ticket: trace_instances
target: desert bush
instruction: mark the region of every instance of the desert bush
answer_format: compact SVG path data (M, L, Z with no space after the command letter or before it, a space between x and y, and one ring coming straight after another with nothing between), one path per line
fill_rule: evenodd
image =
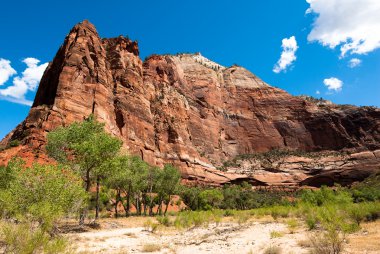
M274 246L272 245L270 246L264 250L263 254L278 254L282 253L282 251L280 247L278 246Z
M315 214L307 214L305 217L305 222L309 230L312 230L316 228L317 224L317 222L318 222Z
M144 252L156 252L161 250L161 246L157 244L147 244L143 245L143 246L141 251Z
M7 186L0 191L0 205L2 212L9 217L14 218L22 222L28 221L31 222L36 222L45 230L50 231L57 220L61 218L65 215L71 214L76 212L83 206L86 195L82 188L81 179L69 170L63 167L51 165L40 165L36 164L32 167L25 170L20 160L14 160L7 166L11 168L12 174L11 179Z
M157 221L162 225L167 227L171 226L172 223L171 222L168 216L159 216L158 218L157 216Z
M290 207L282 206L274 206L269 208L270 210L270 215L275 219L276 219L280 217L284 218L289 217L290 209Z
M13 140L9 142L8 146L11 147L15 147L19 146L21 142L20 141L16 139L17 140Z
M311 204L317 206L321 206L327 204L343 204L352 203L353 200L351 194L343 188L339 188L338 190L334 190L323 185L320 189L316 190L304 190L301 195L301 200L302 202Z
M241 225L247 222L250 218L250 213L247 211L239 211L235 212L233 216L236 221L239 225Z
M178 214L174 222L174 226L177 228L186 228L195 227L208 226L211 222L219 223L223 217L224 214L222 210L210 210L206 211L184 211Z
M293 234L298 227L299 225L298 221L296 219L292 218L292 219L287 220L287 226L291 234Z
M224 209L224 216L229 217L229 216L233 216L234 215L236 211L230 209L226 209L225 211Z
M2 225L0 234L2 243L4 246L4 253L24 254L35 253L44 253L48 254L59 253L69 253L68 247L69 245L67 240L61 237L52 237L41 229L32 225L33 224L26 223L20 224L6 223Z
M372 175L366 179L362 182L355 185L350 189L354 202L358 203L359 202L363 202L370 201L368 202L379 201L380 199L380 172L379 172Z
M284 233L283 232L275 231L271 231L270 233L270 237L273 238L279 238L284 236Z
M149 219L143 223L145 224L143 225L145 230L151 232L151 233L155 233L157 230L159 226L159 224L152 221L152 220Z
M348 216L344 208L336 205L327 205L317 209L317 216L318 220L321 224L322 228L328 231L334 231L346 233L351 233L356 231L359 229L356 223L352 222Z
M344 236L341 232L334 230L328 230L328 231L321 233L317 233L311 236L310 237L310 243L311 249L310 253L315 254L338 254L342 252L343 250Z

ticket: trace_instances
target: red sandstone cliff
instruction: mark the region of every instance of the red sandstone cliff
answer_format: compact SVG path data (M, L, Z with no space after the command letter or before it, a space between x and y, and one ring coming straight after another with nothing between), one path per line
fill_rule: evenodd
M27 118L1 142L4 147L12 140L20 140L21 146L0 151L0 161L7 162L11 156L16 155L32 160L48 161L44 151L46 133L59 126L65 126L75 121L81 121L93 112L100 121L105 122L107 131L123 140L125 148L132 153L138 154L147 162L161 166L165 163L172 163L180 167L184 179L206 183L220 184L246 178L259 185L300 184L316 185L320 181L348 183L364 177L380 168L380 132L380 110L376 108L332 105L290 95L282 90L270 86L242 67L234 66L225 68L197 54L155 55L141 62L137 43L123 37L101 39L93 25L86 21L76 25L70 32L43 76L33 105ZM264 168L254 163L249 167L228 168L226 173L215 169L238 155L269 151L274 149L310 151L336 150L345 151L345 155L325 157L332 162L325 167L316 162L306 161L304 157L289 157L294 166L282 167L272 166ZM365 151L366 155L346 155Z

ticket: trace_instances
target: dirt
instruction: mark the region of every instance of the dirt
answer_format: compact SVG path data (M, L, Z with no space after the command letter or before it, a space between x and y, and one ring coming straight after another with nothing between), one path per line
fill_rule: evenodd
M283 254L298 253L309 253L309 248L306 243L310 235L310 231L302 227L297 228L294 233L290 232L285 222L278 222L268 219L255 220L242 225L226 220L217 225L213 223L206 227L201 227L184 230L161 226L153 233L147 230L143 225L147 218L124 218L120 219L105 219L100 222L101 228L96 230L92 229L86 232L66 234L77 253L144 253L148 252L155 253L176 253L180 254L207 253L237 253L241 254L252 253L262 253L270 247L278 247ZM363 253L373 254L380 253L380 221L375 223L363 224L360 231L347 237L344 254ZM273 237L270 232L276 232L278 237Z

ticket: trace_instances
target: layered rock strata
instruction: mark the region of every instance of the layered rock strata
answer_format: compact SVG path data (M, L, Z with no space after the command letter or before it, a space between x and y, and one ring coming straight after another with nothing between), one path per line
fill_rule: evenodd
M101 39L94 26L86 20L72 29L43 75L32 107L26 119L0 142L5 148L15 139L22 145L0 152L0 161L6 163L14 154L23 157L30 161L49 161L44 151L47 133L59 126L66 126L75 121L81 121L92 113L105 125L107 131L122 140L127 151L138 155L151 164L162 166L166 163L172 163L180 168L184 181L218 185L226 183L247 180L259 185L276 185L280 184L299 185L304 184L315 185L319 180L347 183L357 180L380 168L379 156L380 142L380 109L371 107L340 106L306 98L293 96L280 89L272 87L247 70L239 66L224 67L205 58L199 54L153 55L142 61L139 56L138 43L122 36L109 39ZM274 149L295 151L342 151L346 154L364 152L372 155L365 159L352 160L357 155L349 155L327 159L336 161L330 164L288 158L294 162L279 165L279 170L273 172L261 167L231 168L225 173L218 169L224 162L243 154L252 154L269 151Z

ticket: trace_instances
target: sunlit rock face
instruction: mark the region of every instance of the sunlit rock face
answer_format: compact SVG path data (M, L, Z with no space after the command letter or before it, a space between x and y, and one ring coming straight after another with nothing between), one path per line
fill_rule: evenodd
M151 164L162 166L166 163L172 163L180 168L184 181L216 185L247 180L256 185L281 185L296 186L335 182L348 183L362 178L380 168L380 131L380 110L372 107L341 106L304 97L295 97L278 88L271 87L249 71L239 66L224 67L198 54L154 55L144 61L140 60L138 44L125 37L106 39L100 38L94 26L86 20L73 27L45 72L40 84L34 103L27 118L0 143L6 147L13 140L19 140L21 145L0 152L0 162L6 163L12 156L19 155L29 162L36 161L45 162L50 161L45 152L46 134L58 126L66 126L75 121L81 121L93 113L99 121L105 123L106 130L122 140L126 151L138 155ZM227 173L218 170L223 164L239 155L260 153L278 149L310 152L330 150L345 152L340 155L323 157L329 162L308 161L306 156L295 158L289 155L288 162L278 168L278 163L267 167L246 160L241 167L225 167Z

